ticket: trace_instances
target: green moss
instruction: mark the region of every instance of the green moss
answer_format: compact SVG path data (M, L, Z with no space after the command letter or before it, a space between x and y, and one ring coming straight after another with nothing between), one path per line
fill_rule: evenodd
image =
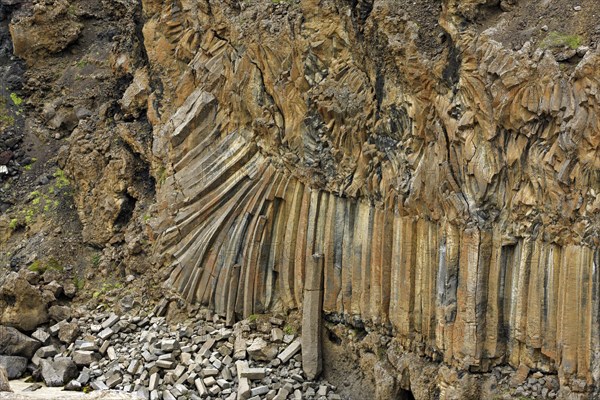
M157 172L157 180L160 185L164 184L164 183L166 180L166 169L164 166L160 166Z
M35 272L40 272L38 273L44 272L40 270L43 266L40 260L35 260L28 268L28 270Z
M252 323L257 321L258 317L258 315L254 314L252 314L248 316L247 320Z
M15 119L11 112L10 111L6 103L6 100L2 97L0 97L0 131L6 128L13 126L15 123Z
M100 263L101 257L100 253L95 253L91 258L91 263L94 268L98 268L98 267Z
M56 259L51 257L45 261L45 262L39 259L37 259L27 268L31 271L36 272L41 274L48 270L55 270L60 272L64 272L64 267Z
M577 49L582 44L582 40L581 36L577 35L571 35L560 33L561 32L551 31L547 35L541 43L540 47L544 49L553 48L568 47L572 49Z
M85 286L85 281L84 279L79 277L80 276L75 276L73 279L73 283L78 290L82 290Z
M18 107L23 103L23 99L13 92L13 93L10 94L10 97L14 105Z
M33 164L38 160L35 158L33 158L31 163L24 166L24 170L26 171L30 171L33 167Z
M284 333L287 335L295 335L296 331L295 328L290 325L286 325L283 329Z
M36 213L34 208L29 208L25 210L24 211L24 217L26 225L30 225L34 222L33 221Z
M57 189L61 189L67 187L70 183L66 176L64 171L60 169L57 169L54 174L55 179L56 177L56 181L55 185Z

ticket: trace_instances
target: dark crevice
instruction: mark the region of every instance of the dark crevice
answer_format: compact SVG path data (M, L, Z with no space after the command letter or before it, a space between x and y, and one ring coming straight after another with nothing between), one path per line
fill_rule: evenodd
M447 39L446 41L449 49L448 56L448 61L446 66L442 74L443 79L450 89L451 87L455 95L457 91L457 85L460 77L459 73L461 62L460 50L456 47L450 35L447 35Z
M117 227L122 227L127 225L131 219L136 206L137 200L128 193L124 193L122 198L124 203L121 206L120 211L115 221L114 225Z
M410 390L400 389L399 389L394 399L397 400L415 400L415 398Z

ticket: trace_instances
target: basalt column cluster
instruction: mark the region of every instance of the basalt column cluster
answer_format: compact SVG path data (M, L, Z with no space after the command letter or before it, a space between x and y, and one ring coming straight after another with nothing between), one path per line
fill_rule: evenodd
M551 52L528 43L516 51L495 40L493 28L480 32L465 25L465 18L480 7L475 1L444 0L435 11L442 39L437 49L424 49L417 22L393 1L357 2L304 0L299 2L161 2L145 0L144 41L153 73L160 77L161 92L150 94L148 115L155 129L152 158L161 220L156 225L156 254L161 254L170 269L169 283L189 302L207 304L231 323L240 318L272 310L303 309L303 329L318 328L322 313L391 333L407 350L460 370L485 373L497 365L526 366L546 373L558 373L562 385L577 386L581 392L592 391L600 378L599 295L600 136L598 52L592 50L565 68Z

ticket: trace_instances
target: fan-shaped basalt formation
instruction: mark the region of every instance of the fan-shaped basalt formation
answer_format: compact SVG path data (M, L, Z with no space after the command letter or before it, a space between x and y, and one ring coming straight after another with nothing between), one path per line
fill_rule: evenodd
M476 1L423 2L424 13L396 1L207 2L143 1L147 20L143 33L149 60L161 90L149 96L149 117L154 126L153 161L163 219L158 231L157 252L166 256L172 269L169 282L189 301L207 304L230 319L274 309L310 308L319 320L321 311L352 324L363 324L392 334L405 349L464 371L485 372L495 365L510 364L559 374L561 384L587 394L598 384L600 347L599 328L600 118L600 55L593 49L565 63L551 49L529 42L515 50L500 41L497 26L477 32L475 21L491 12Z

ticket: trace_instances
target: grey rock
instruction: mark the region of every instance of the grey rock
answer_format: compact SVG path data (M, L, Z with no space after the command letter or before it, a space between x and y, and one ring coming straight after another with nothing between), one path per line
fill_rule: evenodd
M116 372L112 374L111 374L106 381L106 385L110 388L114 388L119 384L123 382L123 378L121 374L117 372Z
M77 350L73 352L73 360L77 366L88 366L98 358L95 352L93 351L79 350Z
M64 294L69 298L73 298L77 292L77 287L72 283L66 283L63 287Z
M27 359L23 357L17 356L0 356L0 366L4 367L7 373L8 379L17 379L21 377L25 373L27 366Z
M40 348L36 351L35 355L40 358L49 358L53 357L58 354L58 349L53 345L49 345L51 346L45 346Z
M78 376L78 370L76 364L71 359L62 357L54 360L41 360L41 372L43 379L47 386L52 387L62 386Z
M37 349L41 347L40 341L29 337L20 332L16 329L11 327L0 326L0 354L14 356L21 356L26 358L30 358L33 356Z
M38 340L41 344L42 345L46 345L49 341L51 337L51 335L44 329L38 328L31 336L33 337L31 338Z
M107 327L100 332L98 333L98 337L103 340L107 340L109 338L115 333L111 328Z
M101 325L103 329L109 328L116 324L120 319L120 317L115 314L111 314Z
M72 343L77 337L80 333L79 324L76 322L72 322L70 323L62 324L59 329L58 336L59 340L66 344Z
M79 381L75 380L71 380L66 386L65 384L64 390L69 391L81 391L83 388L82 384Z
M277 350L276 346L268 344L265 340L258 336L247 349L248 354L253 360L264 361L269 361L277 356Z
M63 287L57 281L53 280L44 286L44 290L48 290L49 291L53 294L55 298L58 298L63 292Z
M276 357L281 360L282 363L285 363L289 361L301 348L301 343L300 339L298 339L293 342Z
M259 396L267 394L269 391L269 387L265 385L261 386L259 386L255 388L251 389L251 396Z
M72 312L71 307L54 305L49 308L48 311L51 319L55 321L67 320L71 318L72 316Z
M108 390L109 388L105 383L99 380L96 380L90 384L90 387L95 390Z

